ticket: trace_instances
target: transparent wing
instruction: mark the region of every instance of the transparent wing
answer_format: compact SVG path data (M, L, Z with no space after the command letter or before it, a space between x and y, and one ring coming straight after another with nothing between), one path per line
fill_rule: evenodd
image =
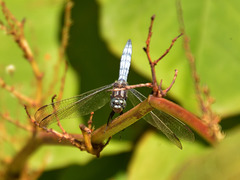
M193 133L188 126L187 126L182 122L176 118L162 111L157 110L153 110L153 111L143 117L148 123L160 130L176 145L180 148L182 148L181 142L178 138L190 141L194 141L194 135ZM129 99L134 106L146 99L146 97L136 90L132 89L128 91L128 93Z
M82 116L89 114L92 112L97 110L104 106L109 100L110 102L110 96L111 92L106 90L112 88L113 84L110 84L87 92L74 97L73 97L52 103L53 104L46 105L42 107L37 110L34 116L36 121L40 124L41 127L46 127L52 123L56 122L58 118L60 120L65 119Z

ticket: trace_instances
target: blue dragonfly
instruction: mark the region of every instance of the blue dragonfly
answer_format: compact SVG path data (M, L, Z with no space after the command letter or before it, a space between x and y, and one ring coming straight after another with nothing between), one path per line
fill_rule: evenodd
M128 40L123 51L121 58L120 65L119 76L118 80L113 83L84 93L76 96L49 104L42 107L37 110L34 116L40 127L47 127L58 120L67 119L87 115L101 108L110 101L110 106L112 109L108 119L108 123L115 113L123 114L122 113L127 104L126 102L128 98L134 107L135 106L147 98L135 89L121 90L114 91L114 89L119 88L123 89L128 85L127 80L129 70L131 62L132 48L132 44L131 40ZM179 138L190 141L194 141L194 135L190 129L182 122L176 118L162 111L154 110L149 113L142 118L147 121L147 122L161 131L170 140L174 143L177 147L182 148Z

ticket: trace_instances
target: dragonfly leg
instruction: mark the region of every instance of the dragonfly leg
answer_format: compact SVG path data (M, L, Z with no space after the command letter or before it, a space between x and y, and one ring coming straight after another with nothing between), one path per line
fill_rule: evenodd
M108 118L107 125L108 126L111 119L112 122L112 119L115 113L116 112L112 111L111 112Z

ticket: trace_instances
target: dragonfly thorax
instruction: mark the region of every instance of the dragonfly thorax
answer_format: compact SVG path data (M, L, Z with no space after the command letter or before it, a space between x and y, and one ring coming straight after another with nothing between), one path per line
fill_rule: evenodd
M120 90L118 91L113 91L111 97L110 105L113 110L115 113L119 113L123 111L123 110L126 106L127 105L126 101L127 97L127 91L125 90ZM122 80L120 81L116 81L113 86L113 89L119 88L123 88L127 86L127 82L126 82Z

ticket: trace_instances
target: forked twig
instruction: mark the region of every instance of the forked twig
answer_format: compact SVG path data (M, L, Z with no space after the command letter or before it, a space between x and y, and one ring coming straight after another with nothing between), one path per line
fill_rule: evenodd
M152 75L152 81L153 95L157 97L162 97L166 95L165 93L169 91L171 88L171 86L168 90L162 91L163 90L158 88L161 86L158 86L156 76L155 65L156 67L157 63L167 55L173 46L177 39L183 35L182 33L173 39L171 45L169 47L162 56L160 56L157 60L153 61L151 58L150 53L150 48L149 50L150 44L152 33L152 28L155 17L155 15L154 14L151 18L151 24L150 24L148 36L146 42L146 47L143 48L143 49L146 53L151 69ZM173 82L174 84L176 77L176 76L175 75ZM164 94L161 94L162 93Z
M92 131L93 133L92 124L92 120L94 112L92 112L89 119L88 123L88 127L86 127L86 126L82 124L79 126L82 132L83 137L84 141L84 142L86 149L87 152L97 156L98 158L100 155L100 153L109 142L110 142L111 138L110 136L105 144L100 143L96 144L92 144Z

